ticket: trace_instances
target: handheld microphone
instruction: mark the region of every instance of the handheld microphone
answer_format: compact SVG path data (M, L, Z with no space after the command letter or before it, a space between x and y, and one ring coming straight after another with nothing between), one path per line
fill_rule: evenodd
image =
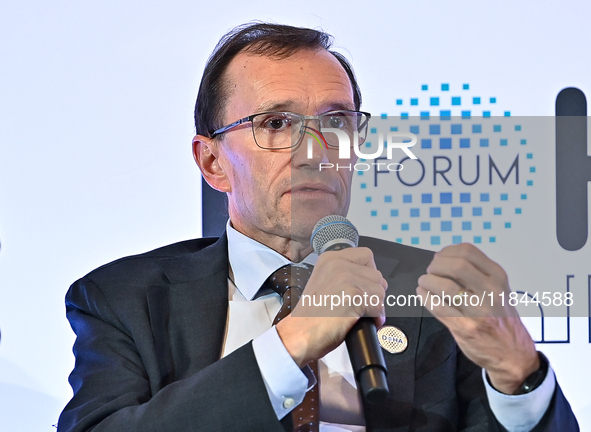
M375 323L373 319L368 317L361 317L346 336L346 343L356 380L365 399L373 404L385 399L389 391L386 377L387 369L383 355L377 340ZM323 218L315 225L311 238L312 246L318 255L326 251L335 251L358 246L359 236L357 230L353 224L343 216L337 215L331 215Z

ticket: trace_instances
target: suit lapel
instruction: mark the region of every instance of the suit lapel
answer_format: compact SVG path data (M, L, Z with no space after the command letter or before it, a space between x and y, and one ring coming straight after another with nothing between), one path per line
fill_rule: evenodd
M198 251L171 258L161 259L158 263L169 283L149 287L147 293L150 318L161 381L161 386L190 375L217 361L220 357L225 333L228 304L228 272L227 239L225 233L217 242Z
M407 307L399 308L386 306L386 321L385 325L397 327L404 332L408 339L408 347L403 353L395 354L382 350L388 371L389 396L384 402L377 404L371 404L364 402L364 409L368 431L379 429L391 431L407 431L411 421L415 384L415 359L420 331L420 318L415 318L422 316L422 308ZM362 238L359 246L368 246L373 250L376 265L388 283L387 295L406 295L415 293L416 279L414 272L407 272L402 257L398 260L393 244Z

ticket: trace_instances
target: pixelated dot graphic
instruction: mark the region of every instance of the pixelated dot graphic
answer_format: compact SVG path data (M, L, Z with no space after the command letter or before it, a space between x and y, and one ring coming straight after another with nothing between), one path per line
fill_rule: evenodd
M368 161L374 163L374 167L355 176L363 181L354 183L354 187L363 194L360 205L352 204L352 210L360 219L369 221L386 237L399 243L435 249L442 246L464 242L493 244L511 238L512 232L521 222L540 170L535 163L535 156L526 125L520 117L514 117L495 95L487 94L468 83L422 84L415 94L409 97L395 99L395 112L383 113L374 119L363 150L365 154L377 150L381 139L384 150L381 157ZM388 159L388 132L413 133L418 141L412 149L419 160L411 160L396 147ZM405 167L400 171L390 168L389 162L398 162Z

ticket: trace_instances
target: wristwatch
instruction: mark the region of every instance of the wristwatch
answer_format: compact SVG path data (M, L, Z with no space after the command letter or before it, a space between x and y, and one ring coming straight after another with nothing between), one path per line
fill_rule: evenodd
M516 392L515 395L527 394L539 387L546 377L548 370L549 364L548 360L542 352L537 352L540 360L540 365L539 369L535 371L526 378L519 387Z

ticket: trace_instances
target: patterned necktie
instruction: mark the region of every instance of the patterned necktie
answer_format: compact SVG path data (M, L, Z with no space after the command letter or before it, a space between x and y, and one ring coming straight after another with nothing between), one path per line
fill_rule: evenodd
M275 325L282 319L289 315L301 297L303 290L312 272L313 266L305 264L295 265L288 264L274 272L266 281L263 286L270 288L279 294L283 299L283 303L272 324ZM292 411L292 418L294 426L294 432L318 432L319 428L319 378L317 361L312 361L308 365L317 379L317 384L307 392L304 399L301 404Z

